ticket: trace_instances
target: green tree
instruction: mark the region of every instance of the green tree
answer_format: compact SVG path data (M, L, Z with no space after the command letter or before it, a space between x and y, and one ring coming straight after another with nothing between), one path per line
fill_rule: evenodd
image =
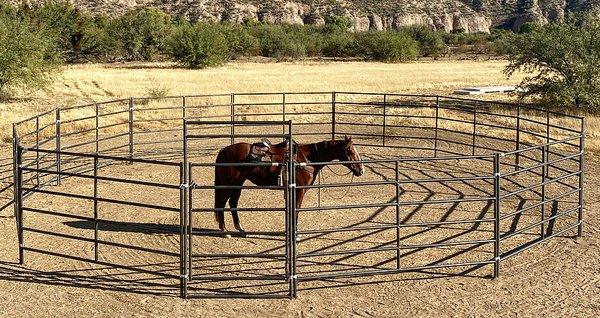
M10 98L17 89L35 89L42 88L49 83L53 73L59 64L59 58L51 43L47 34L40 30L33 27L23 19L6 16L0 16L0 99Z
M411 35L412 38L419 42L420 51L423 56L429 56L437 58L443 55L446 49L446 44L444 43L444 39L440 32L433 30L426 26L420 25L406 28L406 32Z
M511 49L509 56L510 62L505 71L509 76L518 71L524 71L535 75L527 77L520 83L522 97L532 96L537 97L544 103L553 106L571 106L591 110L600 110L600 22L597 11L580 15L569 16L564 24L551 23L545 26L535 28L528 33L520 35Z
M408 35L402 32L364 32L357 35L357 42L363 56L368 59L387 62L401 62L416 59L419 55L419 43Z
M111 26L110 31L111 36L118 42L126 60L141 60L150 61L156 59L158 55L164 52L166 48L166 40L169 36L172 25L170 16L159 9L155 8L140 8L129 11L114 21Z
M257 38L260 44L260 52L262 56L280 59L288 58L297 59L307 56L307 43L309 42L306 36L300 32L297 32L297 27L292 26L272 25L264 24L254 27L252 30L253 36Z
M205 23L198 23L194 25L183 21L175 30L172 34L168 42L168 53L171 58L186 67L195 69L219 65L225 63L230 57L231 53L225 36L217 25Z
M55 47L65 61L70 62L77 62L105 58L115 50L115 42L109 35L107 31L107 24L108 18L101 16L95 17L90 14L81 11L73 6L70 2L58 0L55 1L51 0L43 3L35 3L30 6L24 5L21 7L19 13L38 28L44 29L47 35L52 38Z

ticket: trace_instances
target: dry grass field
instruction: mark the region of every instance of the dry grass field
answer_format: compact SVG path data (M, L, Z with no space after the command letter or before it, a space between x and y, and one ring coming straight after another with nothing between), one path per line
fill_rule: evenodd
M26 266L17 265L15 223L11 211L0 212L0 317L414 317L446 316L451 317L597 317L600 312L600 240L598 160L591 151L587 158L584 238L557 237L503 263L501 278L490 280L490 265L458 277L452 269L444 274L420 272L369 278L330 280L300 285L299 299L179 299L177 283L178 259L177 215L138 208L127 208L110 204L102 205L100 212L105 223L100 226L101 239L117 243L100 245L100 259L106 262L95 264L27 251ZM0 156L9 152L11 122L60 105L69 105L163 92L170 95L241 92L302 91L359 91L451 94L452 90L465 86L516 84L520 78L507 79L502 75L503 61L440 61L397 64L352 62L234 63L218 68L196 71L174 69L162 64L81 65L68 67L49 92L0 105L0 134L4 143ZM193 246L199 251L244 253L267 250L281 252L281 239L262 235L225 240L217 237L199 235ZM344 241L342 248L362 248L388 241L394 233L375 233L353 236L335 235L302 237L301 252L317 251ZM92 243L48 236L39 231L27 233L25 245L43 250L51 250L88 259L93 256ZM41 230L89 238L93 227L90 222L30 213L24 222ZM177 207L177 195L121 185L102 184L102 196ZM368 210L344 214L327 212L322 220L309 213L301 218L299 226L305 229L362 222L391 222L391 211L384 210L372 221ZM232 269L265 274L279 273L281 264L253 258L244 263L212 261L196 262L195 274L213 274ZM107 175L173 183L178 183L176 171L146 165L121 165L106 169ZM482 173L490 168L477 163L449 162L441 165L420 164L404 167L413 178L450 173L465 175ZM394 196L392 189L374 186L360 190L323 192L323 205L347 203L348 197L366 202ZM430 191L438 198L446 196L484 194L489 184L482 183L474 187L465 184L454 187L440 184L435 188L407 188L406 200L424 197ZM488 224L470 232L468 227L445 227L416 236L406 231L407 244L457 234L464 239L488 238L491 230ZM284 289L286 285L236 281L225 287L210 283L191 287L197 291L269 291ZM252 214L242 214L242 220L248 231L277 230L282 220L272 213ZM28 204L35 208L64 207L90 211L89 203L44 195L40 200L29 200ZM359 264L395 265L381 260L391 256L378 254L351 258L342 263L350 267ZM91 185L68 178L61 188L72 193L89 194ZM372 181L390 177L390 169L374 164L363 179ZM470 218L483 207L467 203L451 215L458 219ZM262 200L263 196L246 193L241 199L248 207L281 203ZM193 220L198 232L214 228L211 215L199 215ZM406 263L426 260L438 255L420 252L402 259ZM301 271L326 270L328 265L301 261ZM488 258L490 251L488 247L473 250L468 256ZM200 193L195 199L199 205L210 205L211 195ZM594 147L594 118L588 122L590 133L587 145ZM443 212L430 209L414 215L427 218ZM457 250L451 247L433 250L442 257ZM485 95L486 99L511 99L504 95ZM315 204L316 193L307 196L307 205ZM531 222L537 215L524 215L520 222ZM329 182L348 180L329 174ZM386 151L368 156L391 156Z
M420 62L401 64L394 64L359 62L306 62L284 63L253 63L249 62L231 63L221 67L202 70L190 70L175 68L170 64L90 64L65 67L63 72L48 91L7 103L0 103L0 136L5 143L10 141L11 136L10 123L58 106L73 105L137 96L147 96L160 92L172 95L212 94L238 92L266 92L341 91L451 94L453 90L464 86L514 84L521 80L518 76L507 80L502 71L505 61L440 61L438 62ZM488 98L506 98L506 96L484 96Z

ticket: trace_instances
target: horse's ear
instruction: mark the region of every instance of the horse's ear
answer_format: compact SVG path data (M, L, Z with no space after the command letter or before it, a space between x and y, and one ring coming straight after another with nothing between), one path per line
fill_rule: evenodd
M347 135L344 135L344 139L345 141L349 141L349 139Z

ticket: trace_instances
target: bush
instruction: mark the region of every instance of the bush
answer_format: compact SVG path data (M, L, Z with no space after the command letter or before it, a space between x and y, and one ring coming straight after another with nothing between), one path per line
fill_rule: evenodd
M307 55L307 47L302 38L292 32L287 34L283 26L271 25L259 25L252 29L253 34L258 40L260 44L260 52L262 56L280 59L289 58L296 59L301 58Z
M51 38L42 31L34 28L27 22L21 19L7 16L0 16L0 98L5 99L10 97L16 89L34 89L41 88L48 83L53 72L59 64L59 58L52 45Z
M443 55L446 49L446 45L444 42L443 36L437 31L435 31L425 26L415 26L404 29L414 39L419 42L420 53L424 56L429 56L437 58Z
M219 65L225 63L230 57L230 52L225 35L221 31L218 26L206 23L198 23L194 25L187 23L182 23L175 29L168 42L168 53L171 58L186 67L195 69Z
M140 60L151 61L155 59L166 50L166 40L171 32L172 25L170 16L159 9L153 8L141 8L130 11L113 21L110 28L110 34L118 43L124 57L128 60Z
M346 31L350 28L352 24L348 17L332 14L334 15L327 16L325 19L325 31L329 33L333 33L341 31Z
M516 43L511 48L509 58L510 62L505 71L509 76L518 71L524 71L534 75L526 78L520 83L522 97L530 96L539 97L541 101L554 107L559 106L565 107L572 106L589 110L600 110L600 36L600 20L597 12L593 11L589 13L569 16L564 24L552 23L542 27L535 28L529 32L516 37Z
M224 34L227 40L228 45L231 52L234 57L241 56L257 56L260 52L260 44L258 40L250 33L246 27L240 25L234 24L225 24L221 26L221 27Z
M354 35L349 32L337 32L335 33L331 33L323 37L323 42L321 52L323 56L332 57L349 57L356 56L357 50L357 44Z
M357 35L358 39L357 43L363 56L368 59L387 62L398 62L416 59L419 55L419 43L406 34L399 32L364 32Z

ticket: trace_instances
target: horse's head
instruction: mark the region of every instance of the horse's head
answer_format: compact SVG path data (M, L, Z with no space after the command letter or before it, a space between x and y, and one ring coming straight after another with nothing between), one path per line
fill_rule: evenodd
M351 137L345 136L344 140L341 144L342 150L338 159L341 161L361 161L360 155L354 145ZM345 163L344 165L349 169L350 169L355 176L360 176L364 174L364 166L362 162L358 162L354 163Z

